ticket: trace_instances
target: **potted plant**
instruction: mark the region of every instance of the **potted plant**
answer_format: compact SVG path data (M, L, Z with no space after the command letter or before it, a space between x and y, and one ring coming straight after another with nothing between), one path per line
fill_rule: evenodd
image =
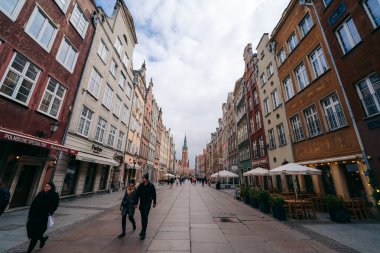
M242 185L241 194L245 204L249 204L250 203L249 188L248 186L244 185Z
M331 220L335 222L349 222L350 220L350 215L348 211L344 206L343 200L333 195L327 195L324 200L326 202L330 217Z
M273 217L279 220L286 220L286 211L284 206L285 202L284 197L281 195L277 193L274 193L270 195L270 199L269 200L272 207L272 211Z
M269 193L267 191L263 190L259 190L258 195L259 205L260 211L264 212L265 213L270 213L269 202Z
M258 192L255 188L252 188L250 192L251 204L252 207L255 208L259 208Z

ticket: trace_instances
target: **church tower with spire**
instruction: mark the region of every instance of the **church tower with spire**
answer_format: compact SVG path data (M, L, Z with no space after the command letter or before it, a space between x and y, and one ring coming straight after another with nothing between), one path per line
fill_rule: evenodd
M184 143L182 149L182 160L181 162L182 166L188 168L189 166L188 152L187 139L186 135L185 134Z

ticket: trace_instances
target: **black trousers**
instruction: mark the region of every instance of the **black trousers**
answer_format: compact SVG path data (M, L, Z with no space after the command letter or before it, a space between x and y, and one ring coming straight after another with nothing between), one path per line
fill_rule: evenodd
M27 253L28 251L28 253L31 252L32 252L32 251L36 245L38 241L42 241L44 239L42 235L41 237L37 238L33 237L31 238L30 243L28 249Z
M141 218L142 226L141 235L144 235L145 237L148 221L148 217L150 210L150 205L148 206L140 206Z
M129 221L134 225L135 225L135 221L133 216L131 215L126 214L126 215L122 215L122 231L125 232L126 228L126 220L127 216L128 215Z

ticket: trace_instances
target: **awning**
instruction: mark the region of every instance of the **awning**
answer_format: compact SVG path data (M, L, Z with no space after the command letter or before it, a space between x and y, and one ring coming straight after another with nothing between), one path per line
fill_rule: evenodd
M115 160L103 157L90 154L81 152L78 152L77 156L76 154L76 160L84 161L89 162L101 164L114 166L118 166L120 164L115 161Z
M345 156L339 157L327 158L325 159L313 160L298 162L297 163L301 165L313 164L320 163L338 162L339 161L353 160L360 159L363 157L361 154L357 154L355 155Z
M45 139L38 138L33 136L18 132L11 131L7 129L1 128L0 129L0 139L16 142L29 145L36 146L42 148L50 149L60 151L71 154L78 154L78 151L67 147L61 144L56 143Z

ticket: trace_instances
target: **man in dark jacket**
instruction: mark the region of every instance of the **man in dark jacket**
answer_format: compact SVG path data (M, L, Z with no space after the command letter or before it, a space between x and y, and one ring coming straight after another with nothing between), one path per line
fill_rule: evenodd
M142 231L141 229L140 238L142 240L146 239L145 238L147 225L148 221L148 217L152 203L153 201L153 208L157 207L156 206L156 191L154 186L149 180L149 176L150 175L146 174L142 177L143 182L139 185L136 191L135 200L135 207L136 209L139 202L140 201L139 209L141 213Z

